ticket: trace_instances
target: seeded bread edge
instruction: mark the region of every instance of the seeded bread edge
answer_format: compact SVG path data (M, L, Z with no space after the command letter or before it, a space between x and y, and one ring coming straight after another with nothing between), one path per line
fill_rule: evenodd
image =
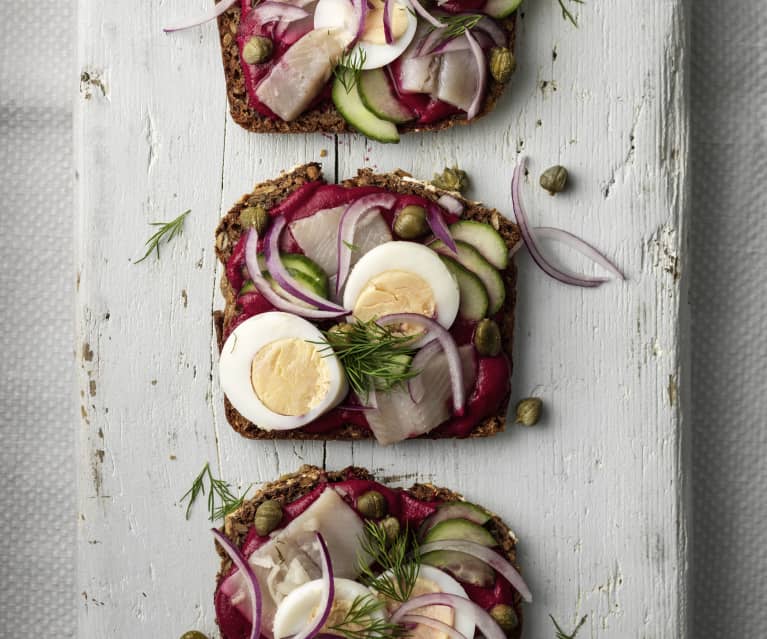
M350 466L340 471L326 471L314 465L303 465L298 471L284 475L275 481L267 483L241 506L238 510L226 517L222 531L236 546L241 547L254 520L257 507L266 500L276 500L283 504L290 503L310 492L322 482L334 483L350 479L374 480L386 484L385 479L378 479L366 468ZM491 512L492 519L488 529L501 547L503 555L518 569L516 550L517 537L501 518ZM462 495L449 489L435 486L429 483L418 483L405 490L415 498L424 501L449 501L464 500ZM519 639L522 632L522 624L521 596L517 592L512 605L520 621L516 630L508 635L509 639ZM215 543L215 548L222 561L216 578L217 582L231 569L231 561L219 545Z
M216 254L224 267L243 230L239 222L239 214L245 207L259 205L264 207L267 211L305 183L322 179L321 166L317 163L310 163L295 168L274 179L257 184L252 192L243 196L221 220L216 230ZM404 171L399 170L385 174L376 174L370 169L359 169L357 177L340 182L347 187L374 185L399 193L414 194L434 201L446 193L460 200L465 206L463 218L490 223L500 234L510 249L521 239L518 228L497 211L461 197L458 193L445 191L414 179ZM332 431L321 433L312 433L301 430L270 431L259 428L240 414L224 396L225 412L229 425L242 436L253 439L354 440L374 438L369 429L352 424L346 424ZM507 291L500 324L503 348L513 369L512 355L516 296L516 268L511 260L508 268L501 273ZM224 310L214 312L214 323L218 338L219 352L223 345L224 329L236 315L236 295L224 273L220 285L225 301ZM508 403L508 395L496 414L487 418L475 426L468 437L484 437L494 435L504 430ZM453 435L431 432L419 437L423 439L453 438Z

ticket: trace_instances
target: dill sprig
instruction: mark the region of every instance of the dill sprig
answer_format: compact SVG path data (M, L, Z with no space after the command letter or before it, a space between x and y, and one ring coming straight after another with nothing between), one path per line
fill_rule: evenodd
M445 26L442 34L444 39L457 37L474 28L484 16L481 14L456 14L454 15L440 16L439 19Z
M563 19L569 20L574 26L578 27L577 21L573 15L568 9L565 4L565 0L558 0L560 6L562 11L562 15ZM570 0L571 2L575 2L579 4L584 4L584 0Z
M156 252L157 260L160 256L160 243L164 240L166 244L171 241L175 236L181 233L186 216L192 211L188 210L169 222L158 221L149 223L151 227L160 227L145 243L147 250L143 257L135 262L136 264L145 260L152 252Z
M367 399L371 386L384 390L389 390L415 376L418 372L411 369L410 360L415 350L409 346L413 343L413 337L395 333L392 327L380 325L374 319L364 322L359 321L334 327L324 333L325 338L323 350L329 350L328 356L335 354L343 366L350 386L357 396L363 399Z
M349 610L340 623L333 625L328 628L346 639L396 639L404 637L408 632L403 625L389 622L384 616L377 614L384 607L384 602L370 595L355 597Z
M358 567L363 583L391 600L406 602L411 596L417 580L421 561L417 539L407 528L399 533L393 541L389 540L383 527L372 521L366 521L365 533L361 543L362 554L358 559ZM381 572L376 575L371 568L372 565L377 565ZM366 555L373 559L371 565L362 559Z
M580 629L586 622L587 616L583 616L580 621L575 628L570 634L565 633L557 622L551 614L549 616L551 620L555 627L556 631L555 639L575 639L576 635Z
M181 497L181 502L189 498L185 516L187 520L190 518L191 508L200 494L205 495L207 482L207 503L210 521L221 519L238 509L242 504L251 486L250 485L240 497L234 495L229 484L223 480L214 478L208 461L194 480L191 488Z
M356 48L344 53L334 68L333 72L348 94L356 86L366 61L366 51L361 48Z

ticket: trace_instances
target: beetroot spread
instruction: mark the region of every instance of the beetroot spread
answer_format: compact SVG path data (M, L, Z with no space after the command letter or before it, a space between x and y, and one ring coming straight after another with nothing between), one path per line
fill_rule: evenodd
M392 488L371 480L355 479L348 479L340 482L321 484L305 495L290 503L283 506L284 516L277 530L283 528L302 513L326 490L332 488L354 509L358 497L367 491L374 490L382 494L387 502L389 515L397 518L403 528L406 526L415 531L429 515L434 513L440 502L432 501L420 501L402 489ZM229 597L221 591L220 586L224 579L235 570L234 566L228 574L221 576L214 598L217 621L224 639L247 639L252 625L233 605ZM487 610L500 603L511 603L514 599L514 593L507 581L498 575L495 583L490 589L461 583L470 599ZM260 536L256 533L255 528L251 526L241 548L244 555L248 557L269 540L270 536Z
M463 416L454 416L432 431L443 436L467 437L476 425L488 417L496 414L509 394L510 365L506 356L502 354L494 357L479 356L475 385L468 395ZM334 208L352 202L365 195L386 192L382 188L371 186L350 188L314 180L303 185L268 212L273 217L281 215L289 222L311 216L319 211ZM369 428L364 411L350 410L355 401L351 394L340 406L332 409L299 429L309 433L327 433L348 424ZM237 301L238 313L225 329L224 340L240 324L248 318L274 309L272 305L257 292L250 291L239 295ZM234 247L226 266L226 276L234 290L240 290L245 282L247 270L245 266L245 233ZM396 204L390 209L382 212L382 216L392 230L396 213L407 205L427 206L428 201L418 195L397 194ZM457 318L449 332L459 346L472 342L476 322ZM282 251L298 253L302 251L287 227L282 239ZM440 208L447 225L458 221L459 217ZM260 250L264 239L259 239ZM501 320L500 313L493 319Z

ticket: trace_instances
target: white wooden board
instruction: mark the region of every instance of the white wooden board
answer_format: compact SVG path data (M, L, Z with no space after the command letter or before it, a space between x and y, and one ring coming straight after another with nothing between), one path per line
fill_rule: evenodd
M193 627L217 637L212 602L216 561L202 507L186 522L179 499L204 461L210 460L217 474L239 486L265 481L307 462L338 469L352 462L404 481L427 480L453 488L499 512L520 535L520 560L536 599L526 610L527 637L553 637L549 613L568 626L585 613L590 617L579 637L685 637L686 537L682 467L685 441L679 388L684 388L682 322L685 221L683 215L687 132L683 82L684 24L679 0L591 2L579 8L578 30L562 20L555 0L527 1L519 34L519 69L496 114L473 126L434 135L408 135L399 146L386 147L355 136L258 136L242 131L228 116L215 27L211 26L168 37L160 31L164 22L203 9L209 0L176 0L141 4L79 0L79 65L88 78L81 83L76 119L78 248L78 339L81 405L79 464L79 637L133 636L174 637ZM590 291L567 288L546 278L521 256L513 398L534 394L546 399L546 418L537 429L511 428L497 438L480 441L409 442L386 449L371 443L262 443L244 440L230 430L223 415L210 313L221 305L212 233L220 215L256 182L303 161L322 159L329 178L352 176L357 167L402 168L426 179L443 166L458 163L474 179L471 195L509 212L509 176L521 152L532 158L524 195L534 221L571 229L605 249L628 272L628 282ZM161 259L134 265L153 222L192 208L182 237L163 249ZM534 185L539 171L557 162L572 169L573 189L553 199Z

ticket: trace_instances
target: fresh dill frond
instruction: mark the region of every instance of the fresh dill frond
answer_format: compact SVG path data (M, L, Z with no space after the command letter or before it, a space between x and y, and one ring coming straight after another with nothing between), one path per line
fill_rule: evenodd
M359 251L360 247L352 243L343 240L343 243L349 250L354 251Z
M417 375L418 371L412 370L410 363L415 350L411 346L413 342L412 336L397 334L392 327L380 325L374 319L362 322L358 320L348 324L336 326L323 333L325 340L319 344L325 345L320 350L328 350L327 356L335 355L343 366L350 388L362 399L367 399L371 386L384 390L389 390Z
M401 602L407 601L411 596L419 574L421 559L417 539L407 528L399 533L393 542L389 540L383 527L372 521L367 521L361 545L363 553L358 559L358 567L363 583L389 599ZM381 574L375 574L369 566L374 565L380 566ZM367 555L372 559L372 563L368 565L363 559Z
M563 19L569 20L574 26L578 27L577 21L573 15L568 9L565 4L565 0L558 0L560 6L562 11L562 15ZM584 4L584 0L570 0L571 2L575 2L579 4Z
M442 35L444 39L448 39L460 36L474 28L484 16L481 14L458 14L438 17L445 26Z
M587 619L586 615L582 617L580 621L573 631L569 634L565 633L557 622L551 614L549 616L551 620L555 627L556 631L555 639L575 639L576 635L580 629L585 623Z
M378 614L384 606L384 602L370 595L356 596L349 610L340 623L331 626L327 629L347 639L396 639L404 637L408 632L403 625L392 623L383 616Z
M160 256L160 252L159 248L160 244L163 240L167 243L171 241L175 236L181 233L186 216L192 211L188 210L169 222L151 222L150 226L160 228L145 242L146 252L142 258L134 262L137 264L145 260L155 251L158 260Z
M335 76L343 86L347 93L351 93L352 89L356 86L366 61L366 51L361 48L356 48L344 53L335 67L333 72Z
M187 521L190 517L191 509L199 494L206 495L206 482L207 484L207 503L210 521L221 519L238 509L242 504L251 486L250 485L240 497L234 495L229 484L223 480L214 478L208 461L194 480L191 488L181 497L181 502L189 499L185 514Z

